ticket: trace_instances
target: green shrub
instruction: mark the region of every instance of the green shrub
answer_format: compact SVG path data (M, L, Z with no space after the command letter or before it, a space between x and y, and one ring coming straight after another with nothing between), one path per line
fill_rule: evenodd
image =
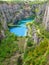
M18 48L17 41L15 36L13 34L9 34L8 37L7 37L4 39L2 41L0 45L0 61L2 61L6 58L10 57L12 55L14 55L12 54L18 50Z

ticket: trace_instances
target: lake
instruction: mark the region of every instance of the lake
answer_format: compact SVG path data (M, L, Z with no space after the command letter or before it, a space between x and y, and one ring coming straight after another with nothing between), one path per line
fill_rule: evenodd
M19 21L18 26L19 27L14 27L10 28L10 32L13 33L18 36L26 36L27 32L26 22L27 23L28 22L32 22L34 20L32 19L27 19Z

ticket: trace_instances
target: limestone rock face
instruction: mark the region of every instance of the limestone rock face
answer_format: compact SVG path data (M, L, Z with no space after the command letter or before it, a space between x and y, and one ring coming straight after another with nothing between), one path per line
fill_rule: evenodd
M28 32L27 33L28 35L32 40L35 44L39 44L42 38L39 37L40 35L37 28L36 29L35 25L32 24L30 27L28 24L27 28L28 26Z
M0 43L2 39L5 38L4 30L2 28L2 24L0 22Z
M45 10L46 6L46 3L45 3L41 5L40 4L36 6L36 16L35 21L37 22L41 22L44 15Z
M27 18L32 15L32 12L30 7L29 4L25 4L19 3L21 4L17 3L19 4L15 3L17 4L13 3L12 4L10 3L11 4L3 3L1 4L0 5L0 15L1 13L2 14L5 20L5 21L10 22L15 22L13 21L17 20L15 21L20 20L24 18ZM0 16L3 17L1 15Z
M27 18L36 14L37 15L41 14L43 10L44 7L44 5L41 6L41 5L38 5L38 4L33 4L31 7L28 3L13 3L12 4L10 3L9 5L8 3L2 3L2 4L0 4L0 11L1 11L0 14L1 14L1 13L3 11L5 15L4 15L6 19L7 22L14 22L15 20L18 20L18 19L24 19L24 18ZM36 13L34 11L37 8L39 8L39 12L37 12ZM1 10L2 9L2 11ZM2 15L3 15L3 14Z
M32 4L30 7L29 3L1 3L0 6L0 21L4 22L3 21L5 22L3 23L4 25L3 24L4 29L8 27L7 26L6 22L11 23L17 23L18 21L19 20L26 19L30 17L33 18L34 15L38 16L42 14L43 13L45 8L45 4L41 5L37 4ZM37 13L35 10L37 7ZM37 21L39 21L39 18L37 18ZM41 15L41 17L42 17L42 16ZM6 27L5 28L5 26L6 26Z
M33 33L32 31L32 37L35 43L39 43L38 42L37 30L36 29L33 25L32 29Z
M47 5L45 11L43 22L44 26L47 31L49 31L49 5Z
M7 26L6 17L4 12L0 4L0 23L1 23L4 30L7 30L8 27Z

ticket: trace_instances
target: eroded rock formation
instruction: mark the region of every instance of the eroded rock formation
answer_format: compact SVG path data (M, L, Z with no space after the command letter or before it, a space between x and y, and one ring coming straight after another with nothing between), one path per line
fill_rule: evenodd
M47 4L45 11L44 18L43 19L43 23L46 30L49 31L49 5Z
M43 9L45 4L42 5L38 4L32 4L32 5L31 7L29 3L8 3L4 2L6 3L1 3L0 5L0 17L2 17L1 15L3 15L3 17L2 20L4 18L5 21L9 23L10 21L10 23L13 22L14 23L19 21L16 20L19 20L31 17L32 18L34 18L32 17L36 15L39 16L42 12L43 14L44 9ZM38 12L35 11L36 7L38 11L39 10Z

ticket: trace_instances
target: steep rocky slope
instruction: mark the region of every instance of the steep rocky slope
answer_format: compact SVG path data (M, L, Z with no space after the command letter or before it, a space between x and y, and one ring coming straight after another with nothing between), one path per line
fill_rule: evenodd
M44 18L43 19L43 23L46 30L49 31L49 4L47 4L45 11Z
M1 19L5 18L3 19L8 22L14 22L12 23L19 22L17 21L25 18L29 18L29 17L33 18L33 16L42 14L44 12L45 6L46 3L42 4L43 5L39 4L35 4L29 5L31 4L27 2L23 3L25 2L21 3L8 3L2 2L4 3L0 4L0 18L1 16L0 22L1 20L4 21ZM43 8L44 8L44 9L43 10Z

